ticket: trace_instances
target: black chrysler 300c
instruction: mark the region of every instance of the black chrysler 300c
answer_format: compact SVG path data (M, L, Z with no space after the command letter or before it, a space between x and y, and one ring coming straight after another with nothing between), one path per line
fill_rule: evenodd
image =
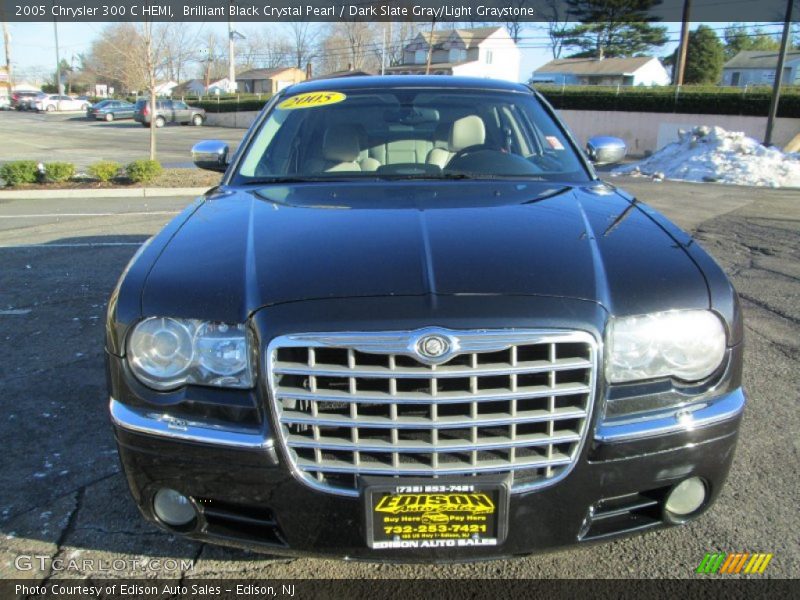
M704 513L719 494L731 463L745 400L741 382L743 335L737 295L721 269L691 238L654 210L601 180L544 99L524 86L487 80L400 76L307 82L282 91L265 107L231 158L223 142L202 142L192 151L199 166L225 172L221 183L185 210L135 254L110 299L106 344L111 417L131 492L145 518L190 538L292 555L303 554L389 561L468 560L524 554L684 523ZM589 147L592 157L608 149Z

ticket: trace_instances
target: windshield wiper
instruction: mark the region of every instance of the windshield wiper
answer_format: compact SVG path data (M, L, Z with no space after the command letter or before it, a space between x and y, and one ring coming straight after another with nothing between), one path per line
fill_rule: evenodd
M376 179L393 181L400 180L454 180L477 179L473 175L466 173L450 173L444 172L439 174L423 173L388 173L384 174L376 173L375 175Z
M241 183L244 185L255 185L278 184L286 183L287 184L315 182L355 181L364 178L329 177L331 176L277 176L273 177L267 177L249 180Z

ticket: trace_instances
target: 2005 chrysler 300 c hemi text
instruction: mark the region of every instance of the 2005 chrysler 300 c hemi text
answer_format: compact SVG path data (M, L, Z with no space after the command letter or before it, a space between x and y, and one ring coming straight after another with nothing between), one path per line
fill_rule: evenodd
M224 172L221 183L191 205L140 249L123 274L109 302L106 344L111 417L131 492L145 518L189 538L285 554L393 561L461 561L524 554L684 523L704 513L718 496L731 463L746 397L741 386L743 331L737 295L719 266L685 233L649 207L597 178L591 162L610 162L625 154L620 140L593 137L584 154L540 95L519 84L463 78L395 76L320 80L292 86L271 99L231 157L224 142L202 141L192 151L197 166Z

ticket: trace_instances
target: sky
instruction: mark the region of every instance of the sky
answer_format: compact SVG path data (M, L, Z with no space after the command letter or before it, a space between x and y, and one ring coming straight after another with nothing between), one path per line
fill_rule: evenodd
M21 76L37 74L48 75L55 70L56 59L53 23L9 23L12 39L12 63L19 81ZM532 71L552 59L551 51L547 45L546 34L542 23L531 23L523 33L524 38L520 43L522 58L520 72L520 81L528 81ZM88 51L92 41L106 24L102 23L58 23L58 29L60 57L70 62L81 53ZM681 24L665 22L671 42L660 49L656 55L666 56L676 48ZM227 24L223 22L193 23L198 31L216 31L223 36L227 36ZM248 22L233 26L245 31L257 28L264 28L279 31L286 26L282 24ZM721 38L723 29L730 24L716 22L706 24L716 30ZM768 24L763 28L768 32L780 32L780 24ZM694 29L699 23L692 23L690 28Z

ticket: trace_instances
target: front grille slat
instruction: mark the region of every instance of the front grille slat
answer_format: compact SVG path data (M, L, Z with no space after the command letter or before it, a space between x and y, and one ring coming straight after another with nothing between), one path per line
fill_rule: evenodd
M349 462L334 460L327 461L321 465L301 458L298 464L302 469L315 470L334 473L355 473L363 475L378 475L382 474L423 476L471 474L475 472L484 473L492 473L544 467L549 464L564 465L571 463L571 458L566 455L557 455L551 460L532 460L526 459L511 463L507 461L486 461L478 465L468 465L461 467L428 467L417 465L400 465L396 468L381 464L368 465L363 463L357 467Z
M590 361L578 358L559 359L554 362L546 361L532 361L511 366L503 363L493 363L469 368L459 367L439 367L434 371L429 367L407 368L400 371L378 366L368 366L356 368L351 368L343 366L321 364L313 368L306 367L298 363L279 361L274 365L274 372L278 374L332 376L348 376L378 378L406 378L427 377L446 378L480 376L495 376L516 373L548 373L552 371L568 370L592 367Z
M461 452L519 447L520 446L531 447L546 446L552 444L570 443L580 441L580 435L572 433L565 433L558 435L535 434L526 436L518 436L515 440L505 437L485 438L477 440L439 440L434 443L426 443L409 440L383 441L379 440L369 441L363 440L349 443L342 439L322 437L318 440L309 440L303 436L291 435L286 439L288 447L309 448L324 448L348 451L379 452L403 452L422 453L445 452Z
M455 331L431 328L412 332L298 334L275 338L267 350L267 364L273 408L282 445L298 476L310 486L334 493L357 496L360 475L432 477L446 476L479 477L485 474L507 473L516 492L551 483L566 475L577 459L591 414L597 362L596 341L584 332L527 330ZM441 360L428 360L416 353L421 339L430 334L446 337L451 346Z
M496 390L480 392L471 395L463 393L451 392L441 392L435 398L428 392L399 392L395 394L387 393L365 392L356 394L327 389L316 392L295 390L279 386L276 393L279 398L302 400L315 400L333 402L351 402L375 404L389 404L396 403L400 400L405 403L430 404L498 401L525 398L546 398L553 396L584 394L591 392L589 386L570 383L557 384L553 387L541 386L519 387L517 391Z
M566 408L560 408L552 411L542 410L519 412L513 417L505 413L494 413L486 414L474 420L457 417L443 417L433 420L428 417L405 417L401 420L381 417L361 416L355 420L348 416L326 415L316 416L296 411L284 410L280 421L285 424L305 424L317 427L321 426L332 427L353 427L403 429L417 429L421 428L434 429L459 428L464 426L487 427L525 423L546 423L556 420L581 419L587 416L586 411Z

